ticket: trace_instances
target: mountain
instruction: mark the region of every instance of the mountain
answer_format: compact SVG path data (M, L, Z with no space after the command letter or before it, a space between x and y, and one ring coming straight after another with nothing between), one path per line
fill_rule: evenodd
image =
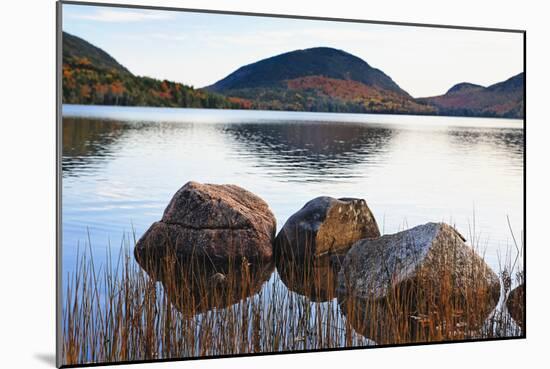
M63 103L80 104L115 105L171 107L222 108L244 108L243 104L237 99L229 99L218 94L196 89L190 86L170 81L137 76L133 74L105 51L76 36L63 31L62 40L63 67L62 74L62 83Z
M448 90L446 94L453 94L469 92L477 91L484 88L483 86L475 84L464 82L455 85Z
M405 96L410 96L404 91L389 77L381 71L372 67L363 60L344 51L326 47L317 47L308 49L292 51L262 60L242 67L208 88L211 90L220 92L253 87L271 87L281 85L281 82L309 76L320 76L340 80L350 80L360 82L366 85L392 91Z
M93 65L97 68L105 70L112 70L124 74L131 74L125 67L120 64L111 56L101 49L78 37L63 31L63 48L62 46L63 62L76 61L80 58L85 58Z
M426 114L436 112L433 108L423 103L418 103L381 70L372 67L365 61L344 51L326 47L318 47L302 50L296 50L275 56L241 67L221 80L204 89L247 101L252 108L260 109L317 111L368 112L382 112L420 114Z
M438 115L474 116L516 118L520 119L524 117L524 73L521 73L502 82L486 87L468 83L461 83L454 86L443 95L417 99L418 102L427 104L436 107Z
M84 104L172 107L219 108L333 112L411 114L524 118L524 73L519 74L507 80L487 87L465 82L453 86L443 95L416 99L412 97L382 71L371 66L359 57L338 49L321 47L292 51L264 59L242 67L212 85L199 89L180 83L135 75L105 51L76 36L63 32L62 52L63 56L62 85L63 103Z

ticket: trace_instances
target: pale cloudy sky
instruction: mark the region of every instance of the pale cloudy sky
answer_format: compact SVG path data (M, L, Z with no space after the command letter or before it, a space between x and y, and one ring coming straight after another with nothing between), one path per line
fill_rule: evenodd
M506 79L523 71L523 34L513 33L338 22L195 13L79 5L63 5L63 30L80 37L105 50L134 74L172 80L200 87L212 84L242 66L278 54L293 50L321 46L338 48L360 57L372 66L382 70L414 97L440 95L458 82L471 82L486 86Z

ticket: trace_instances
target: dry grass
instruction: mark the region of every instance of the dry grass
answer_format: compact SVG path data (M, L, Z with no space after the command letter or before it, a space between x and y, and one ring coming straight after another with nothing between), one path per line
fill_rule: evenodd
M62 360L64 364L102 363L122 361L212 356L264 352L276 352L404 343L487 338L520 335L521 330L505 311L502 297L495 312L486 311L486 293L471 287L461 299L456 298L450 276L442 275L437 287L427 288L413 281L394 289L385 301L363 301L347 298L337 298L334 285L340 263L338 258L327 258L284 264L277 262L277 273L274 265L254 265L245 260L236 260L222 267L214 265L207 260L180 261L174 255L164 258L155 275L149 276L135 261L131 251L136 241L127 239L116 258L110 254L100 265L96 265L91 246L77 257L78 264L74 273L66 276L63 312L63 334ZM501 279L512 272L521 279L522 273L513 262L500 268Z

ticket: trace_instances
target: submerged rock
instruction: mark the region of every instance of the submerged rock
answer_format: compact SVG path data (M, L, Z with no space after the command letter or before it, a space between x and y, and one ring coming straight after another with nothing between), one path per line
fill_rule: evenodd
M289 218L277 236L275 242L275 253L278 258L284 260L301 259L311 257L316 257L333 253L343 253L348 249L358 240L365 238L378 238L380 234L376 221L365 200L361 199L347 198L336 199L331 197L318 197L305 204L303 208Z
M165 210L161 220L152 224L136 244L134 254L137 261L148 273L156 278L163 259L169 256L175 256L179 261L191 258L203 258L216 266L231 263L239 264L243 258L251 262L266 262L272 259L272 245L276 228L276 220L268 205L261 198L242 188L234 185L201 184L196 182L187 182L174 196Z
M508 311L516 323L523 329L525 324L525 285L521 284L512 290L508 296L506 302L506 306Z
M405 231L371 240L359 240L346 255L339 273L337 291L342 310L355 330L365 336L383 344L387 344L454 339L466 337L479 328L496 305L500 294L500 285L498 277L475 251L464 243L464 238L452 227L443 223L428 223Z

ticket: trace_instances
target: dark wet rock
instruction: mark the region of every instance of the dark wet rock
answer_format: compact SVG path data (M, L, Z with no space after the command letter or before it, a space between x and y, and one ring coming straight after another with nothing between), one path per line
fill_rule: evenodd
M318 197L305 204L303 208L289 218L277 236L275 242L275 251L277 258L285 260L300 259L325 255L333 253L343 253L352 246L354 242L364 238L378 238L380 234L375 218L368 207L366 201L362 199L346 198L337 199L329 197Z
M371 240L359 240L346 255L339 273L337 291L342 310L353 328L359 333L382 344L418 342L464 338L474 330L478 330L496 305L500 294L500 285L498 277L475 251L464 243L464 238L452 227L443 223L428 223L405 231Z
M336 298L336 287L337 277L343 255L326 255L318 258L308 259L297 259L290 262L283 260L278 260L276 264L278 273L282 281L288 289L301 295L315 302L324 302Z
M214 265L223 265L230 262L240 263L242 258L250 262L266 262L272 259L272 246L276 228L276 220L268 205L259 197L246 190L234 185L201 184L196 182L187 182L174 196L168 205L161 220L152 224L136 244L134 253L137 261L149 274L155 276L159 272L158 267L167 256L175 256L179 260L194 258L203 258Z
M520 328L524 329L525 319L525 285L521 284L512 290L508 296L506 302L506 306L508 311L514 320L519 326Z
M204 259L186 260L185 265L176 260L168 270L161 274L160 281L171 304L182 314L189 317L217 309L222 309L246 300L260 292L261 288L270 277L274 270L273 261L266 264L258 263L250 263L244 260L239 264L229 265L221 269L214 266Z

